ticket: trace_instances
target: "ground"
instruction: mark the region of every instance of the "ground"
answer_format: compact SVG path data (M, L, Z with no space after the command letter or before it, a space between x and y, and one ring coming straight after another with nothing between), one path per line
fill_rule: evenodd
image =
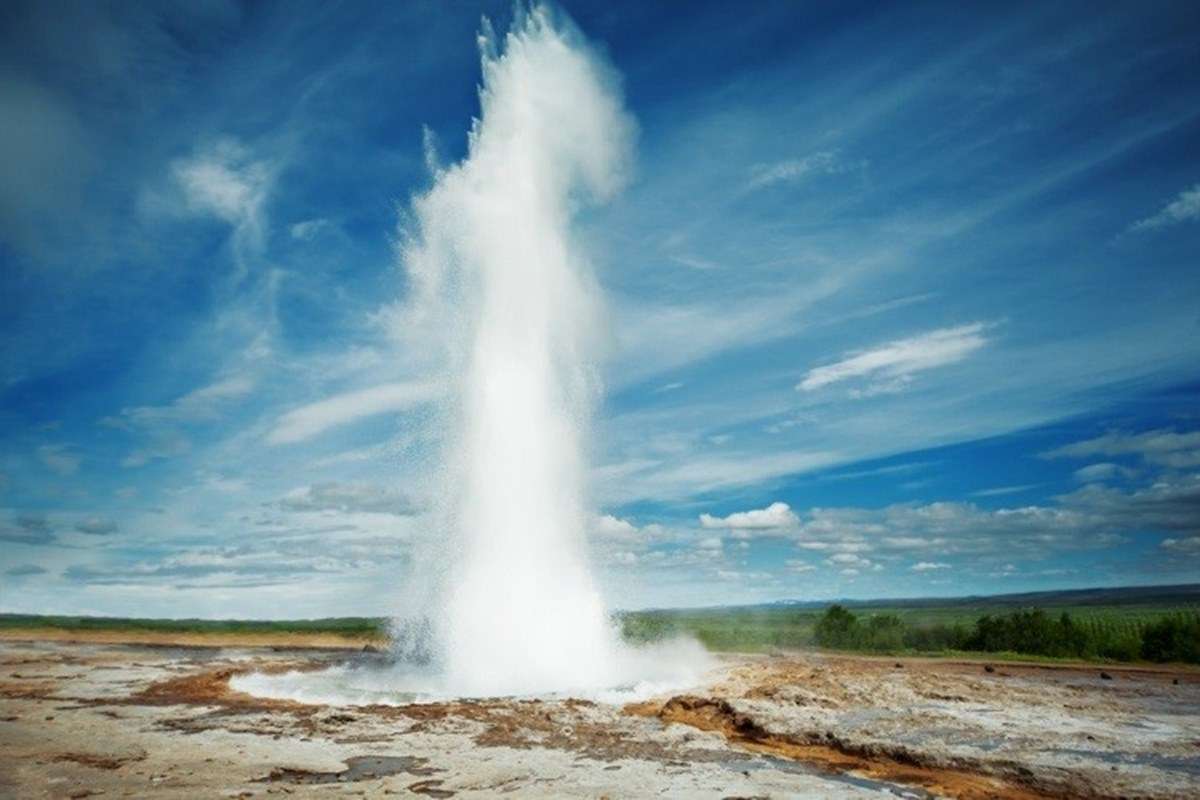
M267 647L204 647L157 643L22 641L0 641L0 797L241 797L292 796L537 797L880 797L1194 797L1200 781L1200 672L1191 669L1100 667L834 656L806 653L723 657L706 686L624 707L579 700L483 700L390 707L326 707L254 698L229 689L229 677L242 671L309 669L333 662L382 660L380 653L301 647L302 639Z

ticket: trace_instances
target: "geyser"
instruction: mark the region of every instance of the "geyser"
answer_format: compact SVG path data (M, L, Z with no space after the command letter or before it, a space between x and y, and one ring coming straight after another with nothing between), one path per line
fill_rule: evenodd
M539 5L521 15L499 47L486 22L480 38L482 57L481 113L471 129L466 158L444 169L433 165L434 184L415 199L402 253L412 292L405 327L420 346L436 354L453 390L444 417L438 542L416 572L427 580L433 602L400 627L402 633L427 632L418 649L427 662L422 671L333 670L320 677L300 675L238 679L240 689L301 699L381 701L381 690L436 697L652 690L694 681L708 663L699 645L687 642L637 649L624 645L610 620L589 566L585 535L591 515L586 493L588 427L599 389L596 367L603 317L599 290L586 258L572 236L572 221L584 207L610 198L623 185L634 131L611 74L568 23Z
M425 318L445 319L448 309L457 313L446 348L458 389L445 465L446 491L451 497L449 531L456 544L446 582L444 615L437 621L446 681L466 694L501 694L597 686L613 678L619 647L587 564L584 443L597 385L593 370L599 299L588 264L571 239L570 223L578 208L611 195L622 183L632 126L596 61L536 7L494 54L485 34L480 118L472 128L466 160L438 174L433 188L414 203L419 231L405 259L417 289L416 299Z

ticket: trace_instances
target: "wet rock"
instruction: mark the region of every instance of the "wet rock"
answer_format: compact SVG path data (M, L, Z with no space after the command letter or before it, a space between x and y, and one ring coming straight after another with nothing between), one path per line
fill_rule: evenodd
M1100 678L1103 680L1113 680L1113 676L1106 672L1102 671L1100 674Z
M983 668L985 672L990 674L995 672L995 668L990 664L985 664Z

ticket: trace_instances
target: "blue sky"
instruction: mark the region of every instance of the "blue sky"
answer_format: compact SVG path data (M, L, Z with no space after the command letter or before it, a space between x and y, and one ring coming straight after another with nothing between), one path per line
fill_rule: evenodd
M621 77L627 107L639 124L636 171L626 191L583 217L580 231L608 300L607 394L593 436L594 550L604 586L615 606L690 605L797 598L951 595L1079 586L1188 582L1200 579L1200 171L1200 9L1193 3L1007 5L751 3L625 4L568 2L563 6ZM403 351L392 311L408 291L396 252L410 196L429 187L426 144L445 162L463 157L479 79L475 37L483 13L503 29L512 15L508 3L8 3L0 14L0 610L115 614L284 617L387 612L404 585L430 504L429 380L420 353Z

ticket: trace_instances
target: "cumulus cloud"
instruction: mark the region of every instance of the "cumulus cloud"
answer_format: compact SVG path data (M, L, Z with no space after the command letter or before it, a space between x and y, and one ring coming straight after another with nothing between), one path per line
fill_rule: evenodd
M764 531L792 527L798 523L798 518L786 503L774 502L765 508L733 513L723 518L719 518L705 513L700 515L699 521L702 528L711 529L728 529L734 531Z
M668 536L669 531L660 524L654 523L639 527L629 520L606 514L595 518L592 525L592 531L598 537L604 540L628 543L637 542L644 543L662 539Z
M440 394L440 386L431 382L387 383L368 389L341 394L291 410L280 416L266 438L270 444L289 444L310 439L331 428L349 424L371 416L408 410L432 401Z
M61 444L46 444L38 447L36 452L39 459L45 466L60 475L66 477L74 474L79 468L82 458L72 452L69 445Z
M916 336L892 341L871 349L849 355L840 361L811 369L796 387L800 391L811 391L850 379L867 378L871 381L866 387L854 390L854 395L862 397L901 390L909 384L916 373L959 362L985 345L989 340L983 335L984 323L974 323L968 325L939 329Z
M90 516L74 524L74 529L81 533L92 535L109 535L115 533L118 529L117 524L112 520L96 516Z
M858 508L816 508L805 512L802 523L792 533L797 548L840 556L831 563L859 566L852 555L864 558L865 553L920 554L919 562L944 563L933 556L1010 554L1038 560L1058 553L1111 546L1132 532L1155 531L1176 535L1177 542L1200 534L1200 474L1161 476L1149 485L1127 489L1093 482L1055 499L1053 504L986 509L969 502L937 502L921 504L898 504L878 509Z
M636 526L627 520L606 514L597 518L593 526L595 532L604 537L616 539L634 539L639 531Z
M300 488L288 493L279 503L285 510L306 512L315 511L336 511L348 513L362 512L369 513L383 513L401 516L411 516L421 513L422 508L406 495L399 491L374 485L330 482Z
M701 550L714 551L721 550L723 546L722 539L718 536L700 538L696 543L696 547Z
M1200 466L1200 430L1182 433L1166 429L1159 429L1136 434L1120 431L1110 431L1100 436L1067 445L1042 453L1043 458L1077 458L1136 456L1151 464L1179 469Z
M1175 225L1183 222L1200 220L1200 183L1183 191L1157 213L1150 217L1135 222L1130 228L1134 231L1146 231Z
M914 564L909 568L913 571L918 572L925 572L950 569L951 565L947 563L923 561Z

